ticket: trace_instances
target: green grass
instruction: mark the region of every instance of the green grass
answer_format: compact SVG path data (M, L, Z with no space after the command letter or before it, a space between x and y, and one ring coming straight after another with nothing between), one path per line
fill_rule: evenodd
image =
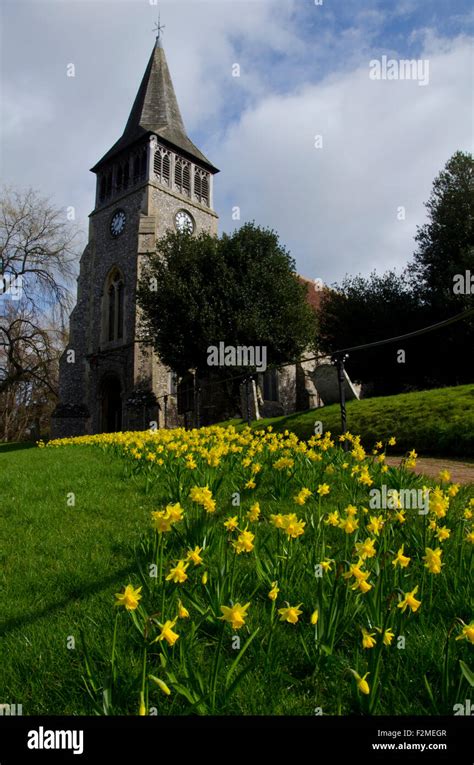
M429 455L445 457L474 457L474 385L466 385L455 387L430 390L377 398L348 401L347 406L347 427L350 432L361 435L363 444L369 449L379 438L383 439L395 434L397 439L397 451L404 452L414 448L422 456ZM288 429L304 440L313 434L316 420L322 422L324 432L329 431L335 435L341 434L341 421L339 404L288 415L265 419L252 423L252 428L265 428L270 424L277 433ZM241 425L243 421L235 420L227 424Z
M22 703L24 714L73 714L90 712L81 683L80 627L89 625L88 633L97 637L92 639L92 648L110 640L109 624L111 595L118 591L134 566L133 546L149 519L149 500L136 492L133 484L122 481L123 467L121 461L108 459L100 451L90 447L78 447L59 451L28 449L1 454L2 490L0 500L0 563L2 599L0 634L2 669L0 676L0 703ZM67 650L68 635L75 638L76 650ZM69 491L75 493L75 507L67 505Z

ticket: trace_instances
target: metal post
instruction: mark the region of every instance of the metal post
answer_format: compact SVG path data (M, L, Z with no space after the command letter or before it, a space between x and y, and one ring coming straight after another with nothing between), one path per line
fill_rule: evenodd
M168 395L164 395L164 428L167 429L168 427L168 418L167 411L168 399Z
M250 427L251 423L251 418L250 395L250 382L251 382L253 378L248 376L245 380L246 397L247 419L247 423Z
M201 389L198 384L195 377L196 384L195 393L195 420L196 422L195 426L198 430L200 426L200 409Z
M347 419L345 395L345 377L344 370L345 372L344 363L348 356L347 354L334 357L333 363L335 363L337 370L339 391L339 395L341 415L341 428L343 436L347 431ZM344 451L348 451L348 442L344 439Z

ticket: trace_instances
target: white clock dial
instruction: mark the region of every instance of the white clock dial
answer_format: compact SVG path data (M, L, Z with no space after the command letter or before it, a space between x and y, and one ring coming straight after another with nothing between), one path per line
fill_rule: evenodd
M126 222L126 215L123 210L119 210L114 213L110 225L110 229L112 236L116 237L120 235L124 231Z
M185 210L181 210L176 213L175 218L175 223L177 230L183 233L193 233L194 229L194 223L193 219L189 213Z

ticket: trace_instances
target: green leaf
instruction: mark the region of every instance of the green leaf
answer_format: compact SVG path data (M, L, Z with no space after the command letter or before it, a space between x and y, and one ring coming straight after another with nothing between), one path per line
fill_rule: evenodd
M474 687L474 673L467 665L464 661L460 660L459 661L459 665L460 663L461 670L464 676L467 680L471 687Z
M245 643L232 663L226 675L225 687L227 691L231 679L240 662L251 643L253 641L260 629L258 626L257 628L250 636Z
M426 673L423 677L424 681L430 700L435 711L437 711L437 707L431 686L427 678Z

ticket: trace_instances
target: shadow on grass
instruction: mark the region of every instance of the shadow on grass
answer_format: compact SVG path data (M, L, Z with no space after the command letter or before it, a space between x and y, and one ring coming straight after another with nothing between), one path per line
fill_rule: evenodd
M19 627L23 627L52 614L70 605L73 601L82 600L101 591L111 584L116 583L118 578L124 577L132 572L136 572L136 567L134 563L130 565L118 570L111 575L97 582L82 585L76 583L70 590L69 595L60 600L33 613L22 616L14 617L4 622L0 627L0 637L4 637L7 633L12 631Z
M33 442L13 442L11 443L0 443L0 454L14 451L18 451L26 449L35 448L37 443Z

